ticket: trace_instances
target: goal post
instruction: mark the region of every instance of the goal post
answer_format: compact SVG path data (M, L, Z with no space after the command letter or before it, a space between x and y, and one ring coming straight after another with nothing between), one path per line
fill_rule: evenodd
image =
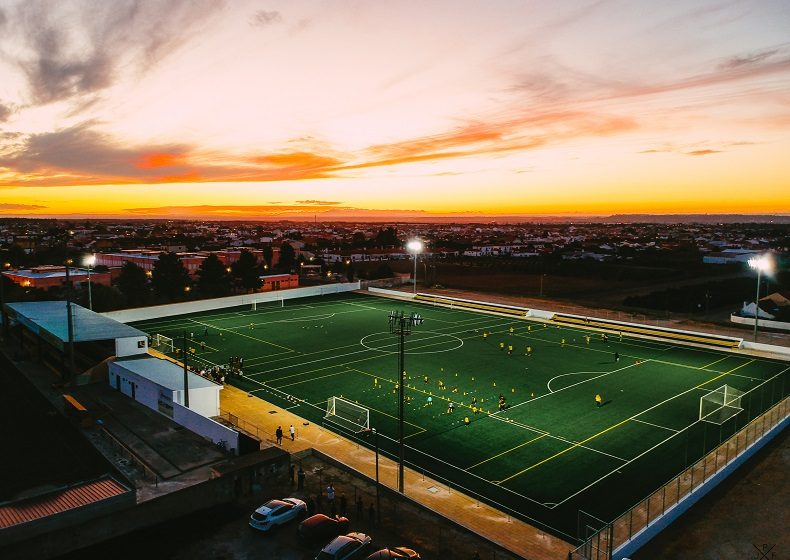
M364 429L370 429L369 413L369 409L341 397L331 396L327 402L327 410L324 419L327 421L335 424L353 432L358 432Z
M157 333L153 337L153 343L151 347L161 352L166 353L174 353L174 343L173 339Z
M700 399L700 405L699 420L720 425L736 415L743 410L741 406L741 399L744 393L741 391L727 385L724 385L704 395Z
M279 299L269 300L256 301L252 301L251 306L251 311L257 311L259 307L265 306L266 304L270 304L270 306L279 307L284 307L284 298L280 297Z

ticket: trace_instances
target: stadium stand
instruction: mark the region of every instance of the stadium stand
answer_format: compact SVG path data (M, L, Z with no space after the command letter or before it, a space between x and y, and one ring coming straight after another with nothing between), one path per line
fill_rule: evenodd
M477 302L477 301L422 294L417 294L414 298L415 300L440 305L445 305L454 308L460 308L484 311L503 314L523 318L527 316L528 310L520 308L492 303Z
M557 313L550 321L563 325L609 331L615 333L619 333L666 340L674 340L686 343L697 344L730 349L738 348L744 339L708 334L674 330L612 321Z

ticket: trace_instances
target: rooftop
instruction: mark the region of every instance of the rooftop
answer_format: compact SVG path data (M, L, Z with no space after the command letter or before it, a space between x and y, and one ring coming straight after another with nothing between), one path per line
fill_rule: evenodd
M35 333L55 343L64 343L68 341L68 327L65 301L42 301L40 302L17 302L5 304L9 316L17 320ZM72 304L74 342L84 342L146 336L143 331L96 313L76 304Z

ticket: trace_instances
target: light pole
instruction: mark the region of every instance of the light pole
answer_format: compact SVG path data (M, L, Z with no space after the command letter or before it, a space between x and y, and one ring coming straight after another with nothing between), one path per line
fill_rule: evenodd
M91 255L85 258L84 263L88 268L88 298L89 308L92 312L92 298L91 275L92 267L95 265L96 259L95 255L91 254Z
M7 326L4 307L5 301L4 290L4 286L5 278L4 273L11 265L10 263L4 262L0 271L0 330L3 337L7 334L6 324Z
M398 489L400 493L404 493L404 397L405 393L404 389L405 385L405 336L411 334L411 327L420 325L425 321L418 313L412 313L407 316L401 311L394 311L389 313L389 324L390 332L399 337L399 361L398 384L397 384L399 399L398 431L399 451L399 460Z
M770 273L773 267L773 263L769 255L763 255L759 257L754 257L748 260L748 265L753 269L757 270L757 283L755 303L754 342L757 343L758 322L759 314L760 284L762 272Z
M407 250L413 254L414 260L414 268L413 289L413 293L416 294L417 256L423 250L424 246L423 242L418 239L413 239L408 242L406 246Z

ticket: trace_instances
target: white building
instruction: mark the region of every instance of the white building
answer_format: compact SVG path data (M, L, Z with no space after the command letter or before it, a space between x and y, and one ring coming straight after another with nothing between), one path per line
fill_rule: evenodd
M112 387L152 409L173 418L173 403L185 406L183 368L167 360L153 357L140 357L142 358L117 360L109 363L109 382ZM188 375L189 409L196 413L209 418L219 415L220 392L224 387L189 371Z

